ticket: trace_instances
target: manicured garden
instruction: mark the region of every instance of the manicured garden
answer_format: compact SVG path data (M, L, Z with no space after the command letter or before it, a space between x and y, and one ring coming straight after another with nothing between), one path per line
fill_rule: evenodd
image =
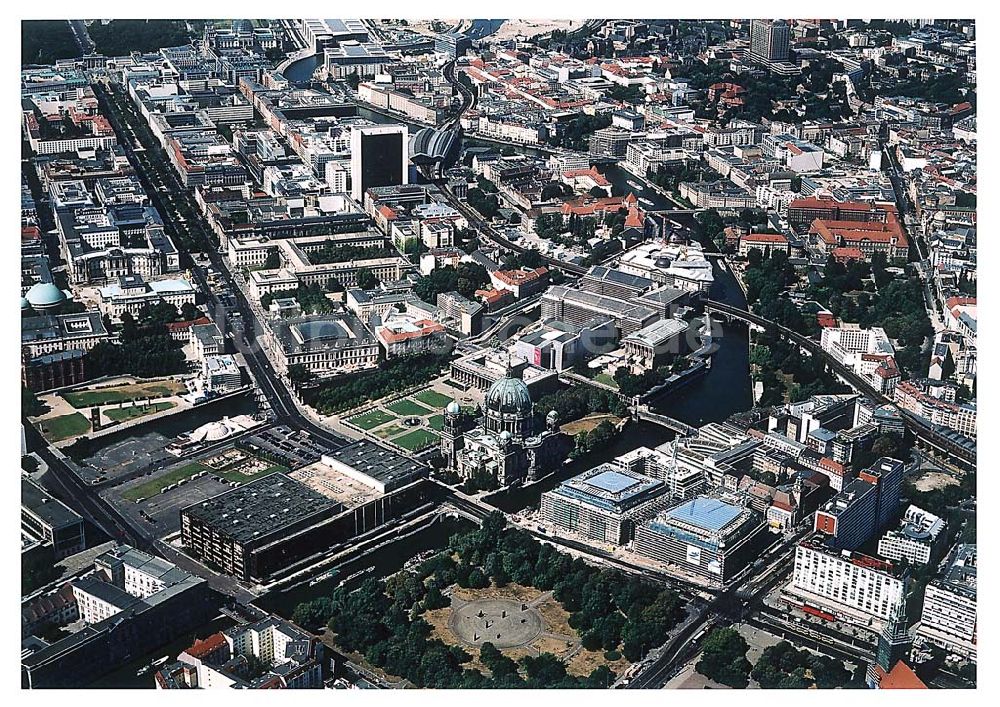
M422 428L418 428L408 433L396 438L392 439L392 442L412 452L420 451L432 445L438 441L439 437L432 432Z
M376 409L363 414L348 419L348 422L366 431L369 431L386 423L397 419L395 416L380 409Z
M428 406L433 409L443 409L454 399L448 396L432 389L424 389L410 397Z
M385 405L386 409L405 417L422 416L428 414L430 410L408 398L404 398Z

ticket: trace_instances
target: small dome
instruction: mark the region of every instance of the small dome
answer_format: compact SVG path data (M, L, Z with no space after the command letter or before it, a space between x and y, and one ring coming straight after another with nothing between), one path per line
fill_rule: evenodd
M22 297L20 306L21 310L26 310L30 308L31 306L29 301L24 297Z
M511 441L512 437L512 433L507 430L502 430L499 435L499 440L503 443L507 443Z
M559 413L554 409L550 410L546 417L549 422L556 422L559 418Z
M527 385L521 380L513 377L509 372L492 385L486 395L485 402L485 407L490 411L506 414L529 415L532 410L532 402Z
M42 308L53 307L65 301L66 297L64 293L55 285L51 283L37 283L29 289L25 296L27 300L33 308Z
M452 401L447 405L446 410L447 414L455 415L459 414L461 409L459 405L456 401Z

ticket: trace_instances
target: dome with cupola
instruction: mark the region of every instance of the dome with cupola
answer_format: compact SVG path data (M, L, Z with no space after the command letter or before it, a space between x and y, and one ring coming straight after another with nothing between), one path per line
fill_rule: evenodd
M527 385L521 380L513 376L509 369L506 374L492 385L485 396L485 406L488 411L505 414L510 414L520 416L526 416L531 414L533 405Z

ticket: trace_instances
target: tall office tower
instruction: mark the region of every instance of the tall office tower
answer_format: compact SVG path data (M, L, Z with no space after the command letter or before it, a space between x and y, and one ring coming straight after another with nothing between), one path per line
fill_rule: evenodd
M760 20L756 19L751 21L751 53L754 57L770 61L787 61L789 57L789 24L783 20Z
M351 138L351 196L360 203L363 203L365 191L372 187L404 185L408 183L408 130L406 125L381 125L354 128Z

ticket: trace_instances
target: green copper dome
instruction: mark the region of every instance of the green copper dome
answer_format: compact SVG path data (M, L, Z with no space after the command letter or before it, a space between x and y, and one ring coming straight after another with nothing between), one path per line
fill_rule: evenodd
M527 415L531 413L533 405L527 385L522 380L512 377L508 371L508 374L494 383L487 392L485 400L485 406L488 410L508 414Z

